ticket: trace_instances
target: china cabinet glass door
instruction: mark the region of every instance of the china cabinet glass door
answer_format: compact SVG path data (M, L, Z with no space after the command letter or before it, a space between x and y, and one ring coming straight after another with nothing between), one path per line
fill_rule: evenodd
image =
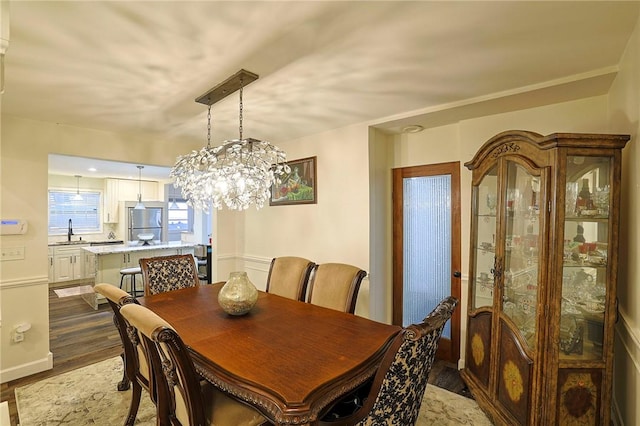
M497 181L497 166L494 166L483 178L478 186L474 188L477 194L476 199L477 205L474 210L477 216L475 220L477 225L477 231L474 236L475 258L473 289L474 297L472 301L474 309L493 306L494 279L493 270L494 266L497 225L498 190Z
M476 224L473 284L473 309L494 307L494 292L500 291L498 306L503 313L512 322L531 349L535 348L539 258L540 254L538 247L540 243L539 204L541 200L540 188L541 177L514 161L505 161L504 177L498 178L498 164L489 170L474 189L476 193Z
M515 325L531 349L535 348L538 284L539 248L540 228L539 224L540 176L535 176L521 165L512 161L507 161L506 170L506 185L505 202L503 208L503 215L505 228L503 274L502 311Z
M609 200L611 157L601 157L568 156L564 218L564 245L559 349L561 359L570 360L601 359L603 355L604 327L606 304L609 243L609 218L610 204Z

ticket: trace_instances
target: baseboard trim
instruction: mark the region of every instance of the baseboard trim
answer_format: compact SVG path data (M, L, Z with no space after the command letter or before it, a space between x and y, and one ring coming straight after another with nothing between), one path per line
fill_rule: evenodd
M0 372L1 379L0 383L4 383L21 378L52 369L53 367L53 354L49 351L47 357L39 360L9 368Z
M8 401L4 401L0 403L0 426L11 426L10 419L9 411L8 406Z

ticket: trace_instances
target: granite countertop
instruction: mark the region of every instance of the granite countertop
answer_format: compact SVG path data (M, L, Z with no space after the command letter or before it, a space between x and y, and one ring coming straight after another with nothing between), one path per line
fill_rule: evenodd
M97 255L105 255L117 253L123 253L140 251L155 250L179 248L187 248L194 247L198 244L192 243L188 243L177 241L173 242L145 245L133 245L123 244L99 246L83 246L82 249Z

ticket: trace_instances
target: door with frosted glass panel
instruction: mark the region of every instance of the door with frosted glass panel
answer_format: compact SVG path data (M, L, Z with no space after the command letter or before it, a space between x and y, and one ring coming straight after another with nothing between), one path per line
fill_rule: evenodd
M460 162L438 164L393 169L393 323L402 326L421 322L441 300L450 295L460 298L460 179L459 174ZM459 357L460 315L458 308L449 323L445 326L438 350L438 358L457 363Z

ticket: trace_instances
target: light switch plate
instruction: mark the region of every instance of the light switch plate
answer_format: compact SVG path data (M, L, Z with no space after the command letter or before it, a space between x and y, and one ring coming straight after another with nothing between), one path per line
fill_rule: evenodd
M1 250L1 254L0 261L19 260L23 260L25 256L25 247L3 247Z

